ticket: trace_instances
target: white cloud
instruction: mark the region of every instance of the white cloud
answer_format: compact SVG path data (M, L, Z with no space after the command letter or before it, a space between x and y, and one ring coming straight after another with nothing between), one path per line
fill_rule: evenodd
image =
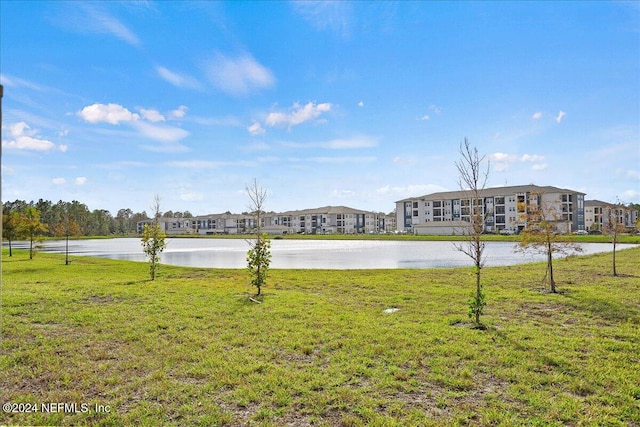
M66 181L66 179L61 177L57 178L52 179L52 183L56 185L61 185L65 183Z
M534 120L538 120L542 117L542 113L541 112L537 112L533 114L532 119Z
M266 119L266 124L271 127L283 125L290 127L297 125L316 118L322 114L331 110L333 104L327 103L316 104L313 102L309 102L303 106L298 103L294 103L290 113L273 112L268 115Z
M143 118L149 121L154 122L158 122L162 121L163 122L165 121L165 117L156 110L149 109L145 109L139 106L138 110Z
M511 154L496 152L488 156L490 162L494 171L501 172L508 170L513 164L519 163L539 163L533 166L532 165L532 170L543 170L549 165L540 163L546 160L544 156L533 154L525 154L520 156L515 154Z
M629 190L627 190L622 193L622 200L635 200L639 198L640 198L640 191L633 189Z
M360 107L363 107L364 105L363 101L359 101L357 105Z
M430 120L430 116L426 114L423 116L422 116L421 120L426 121Z
M234 96L244 96L256 90L271 88L275 84L276 80L271 71L267 68L259 63L250 54L244 54L237 57L233 58L218 54L215 58L209 61L205 65L205 72L212 83L220 90Z
M260 135L265 133L265 129L262 127L260 123L256 122L246 128L251 135L257 136L255 135Z
M545 170L548 168L548 164L544 163L540 164L536 164L531 167L531 170L536 171L540 171Z
M556 121L557 123L561 123L561 122L566 115L567 114L563 111L559 111L559 113L557 117L556 116Z
M524 162L540 162L544 160L544 157L545 156L524 154L521 158L520 160Z
M84 108L76 114L86 121L93 124L104 123L115 125L122 123L127 124L137 131L142 137L164 142L175 142L187 137L190 133L182 128L166 125L159 122L164 121L164 116L155 110L139 107L140 114L133 113L121 105L112 103L108 104L103 104L97 103ZM144 147L157 151L171 152L180 151L185 151L187 147L181 146L166 146L162 147ZM171 114L176 115L185 114L187 107L181 106L178 110L174 110Z
M85 184L88 180L86 177L77 177L75 180L75 184L79 186L81 186Z
M103 122L115 125L119 124L121 122L132 122L137 121L141 118L139 115L130 111L121 105L112 103L107 104L96 103L85 107L77 113L79 117L88 122L94 124Z
M2 146L9 150L18 150L41 151L45 152L57 149L63 152L67 150L67 145L61 145L57 147L54 143L49 140L40 138L38 136L38 131L30 128L26 122L19 122L9 126L9 135L11 139L2 141Z
M184 118L188 109L188 107L182 105L177 109L173 110L168 113L168 117L171 121L173 119L175 120Z
M160 77L174 86L181 88L199 89L203 86L196 79L190 76L176 73L164 67L160 66L156 66L156 71Z

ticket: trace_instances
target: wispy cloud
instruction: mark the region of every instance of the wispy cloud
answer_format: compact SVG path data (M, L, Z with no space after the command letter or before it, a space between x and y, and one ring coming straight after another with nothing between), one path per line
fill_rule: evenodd
M293 162L301 162L324 163L330 163L334 164L345 163L369 163L373 162L377 160L377 158L373 156L367 156L363 157L321 157L301 158L291 157L286 160Z
M255 136L264 134L266 130L262 127L260 123L256 122L253 123L253 124L247 127L247 129L250 134Z
M422 194L428 194L436 192L449 191L445 188L434 184L409 184L411 185L399 186L386 185L377 189L376 188L376 194L381 195L396 197L416 196Z
M198 80L191 76L177 73L170 70L162 66L156 66L156 71L160 77L174 86L181 88L200 89L202 88L202 84Z
M289 113L277 112L269 113L265 121L266 125L273 127L276 126L285 126L290 128L292 127L317 118L324 113L329 112L332 107L332 103L323 103L317 104L314 102L309 102L303 106L299 103L295 102Z
M563 119L566 115L566 112L562 111L559 111L559 112L555 120L556 120L557 123L561 123Z
M211 83L219 90L233 96L245 96L255 91L271 88L275 85L276 80L273 74L269 69L258 62L250 54L245 54L235 57L231 57L218 53L211 59L205 62L204 71Z
M327 30L331 31L340 36L346 38L350 36L350 24L352 13L352 6L349 2L333 1L298 1L292 3L294 11L304 18L314 29L321 31Z
M357 136L352 138L342 138L319 142L298 143L296 142L283 142L281 145L292 148L315 148L338 149L353 149L374 147L378 145L378 139L370 136Z
M11 87L15 87L17 88L22 87L38 91L42 91L43 87L30 81L24 79L9 75L5 74L0 74L0 83L4 86Z
M55 19L55 23L69 30L82 33L105 34L112 36L123 41L131 46L138 47L143 44L137 35L121 21L106 10L102 3L96 2L73 2L61 12L59 16Z
M2 140L2 147L8 150L21 150L47 152L56 150L64 152L67 151L67 146L63 144L57 145L50 140L39 137L39 130L31 129L26 122L19 122L9 126L9 140Z
M540 120L538 119L542 118L542 114L543 116L542 112L536 112L532 115L532 119L535 120Z
M88 178L81 176L83 177L77 177L74 182L75 182L76 185L81 186L87 183L88 182Z
M251 166L255 163L248 161L239 161L235 162L223 161L216 161L194 160L188 160L186 161L170 161L165 163L166 166L179 168L194 169L209 169L227 166Z

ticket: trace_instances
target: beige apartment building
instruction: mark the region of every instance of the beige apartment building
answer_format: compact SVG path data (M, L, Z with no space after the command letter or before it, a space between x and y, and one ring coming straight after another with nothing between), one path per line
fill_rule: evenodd
M486 188L480 191L478 204L485 219L484 231L490 233L517 234L527 225L527 215L534 210L544 206L546 212L556 224L556 228L561 232L570 232L585 229L584 194L578 191L550 186L522 185ZM468 233L470 225L470 205L471 199L469 191L452 191L435 193L404 199L396 202L396 222L398 231L416 234L428 234L451 235Z

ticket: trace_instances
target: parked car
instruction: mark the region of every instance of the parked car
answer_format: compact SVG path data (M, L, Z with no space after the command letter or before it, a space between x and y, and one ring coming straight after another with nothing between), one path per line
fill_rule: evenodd
M588 232L585 230L578 230L573 233L573 234L578 235L588 235Z

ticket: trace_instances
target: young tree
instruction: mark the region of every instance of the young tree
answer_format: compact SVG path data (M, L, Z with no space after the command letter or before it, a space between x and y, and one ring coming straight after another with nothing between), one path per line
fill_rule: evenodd
M615 205L607 206L607 215L604 219L603 229L603 233L609 235L613 246L612 259L612 270L613 276L617 276L616 263L616 248L618 240L620 234L624 232L626 228L624 222L625 207L619 203Z
M544 200L544 194L532 194L530 197L530 203L526 205L523 217L526 221L526 226L520 234L519 250L524 251L531 250L545 255L547 262L545 275L543 280L548 281L550 292L555 293L557 292L554 276L553 261L554 254L568 255L573 253L582 251L582 247L575 243L567 241L562 236L558 227L562 223L558 210L557 204L550 200Z
M23 219L23 215L19 212L6 210L3 214L2 220L2 233L4 238L7 239L9 247L9 256L12 257L12 242L20 237L20 232L21 226Z
M485 242L481 238L488 212L484 212L484 204L481 192L485 187L488 178L489 168L489 162L483 165L486 156L480 156L476 147L472 147L466 137L460 145L461 159L455 164L459 174L459 187L466 192L465 206L461 206L461 214L471 222L464 232L467 240L463 243L454 246L474 261L475 283L475 293L469 303L469 317L473 317L476 326L481 327L480 319L486 303L481 282L481 270L484 265L484 256Z
M62 217L60 221L53 226L53 232L55 236L60 237L65 237L65 265L69 265L69 236L79 236L81 233L80 228L75 220L76 219L71 218L69 214L68 209L65 208L61 214Z
M250 199L251 203L250 209L254 216L254 228L256 235L255 240L248 241L250 248L247 254L247 267L252 278L251 284L257 288L257 292L256 296L260 296L262 287L266 284L266 279L271 259L270 246L270 242L266 234L261 232L262 224L263 208L267 195L267 191L261 187L255 178L251 185L246 187L246 192Z
M48 230L47 226L40 221L40 211L32 206L26 208L23 219L20 223L19 234L27 237L30 243L29 252L29 258L32 259L38 246L34 246L34 242L40 242L42 239L41 235Z
M142 240L143 251L149 260L150 272L150 280L155 280L157 265L160 260L160 255L166 246L165 237L166 239L166 233L161 228L158 220L159 220L161 214L160 209L160 199L159 195L155 195L153 204L151 208L154 215L154 219L151 225L147 224L144 225Z

